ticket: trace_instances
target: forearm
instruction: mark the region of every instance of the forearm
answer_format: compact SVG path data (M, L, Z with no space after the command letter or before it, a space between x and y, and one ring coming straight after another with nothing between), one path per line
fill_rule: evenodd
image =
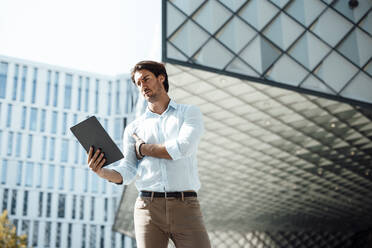
M151 156L153 157L167 159L172 160L172 158L167 151L164 145L158 144L142 144L141 147L141 154L145 156Z
M102 168L101 173L98 175L101 177L108 180L109 181L114 183L121 184L123 183L123 179L121 175L121 174L114 170L105 168Z

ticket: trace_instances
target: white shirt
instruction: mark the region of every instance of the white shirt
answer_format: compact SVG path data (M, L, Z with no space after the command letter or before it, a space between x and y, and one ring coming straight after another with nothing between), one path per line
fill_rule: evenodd
M124 184L129 184L136 179L136 186L139 191L144 191L167 192L192 190L198 191L201 185L198 174L197 163L197 147L204 130L202 114L198 107L192 105L178 104L171 100L166 110L160 115L152 112L147 108L146 112L127 126L124 132L123 144L124 148L124 158L119 165L111 168L121 174ZM135 141L132 135L134 133L146 143L151 144L163 144L169 154L173 160L145 156L142 160L137 160L134 147Z

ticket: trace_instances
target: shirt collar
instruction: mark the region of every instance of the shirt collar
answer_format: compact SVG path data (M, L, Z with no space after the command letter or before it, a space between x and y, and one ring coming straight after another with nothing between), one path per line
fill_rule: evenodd
M169 108L172 108L176 110L178 106L178 104L173 100L171 98L167 108L163 113L163 114L167 112ZM156 114L154 113L151 111L150 111L148 107L146 107L146 111L145 112L146 116L150 116Z

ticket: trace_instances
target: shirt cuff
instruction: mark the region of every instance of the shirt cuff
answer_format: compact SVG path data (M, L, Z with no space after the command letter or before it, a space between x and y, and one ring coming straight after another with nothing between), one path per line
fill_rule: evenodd
M166 141L164 144L167 151L169 155L170 155L173 160L177 160L178 159L182 156L178 147L178 144L176 140L169 140L171 141Z
M135 178L136 174L137 173L133 171L131 167L127 166L119 165L118 166L114 166L108 169L111 169L115 171L121 175L122 179L122 183L114 183L120 185L122 184L127 185L131 183Z

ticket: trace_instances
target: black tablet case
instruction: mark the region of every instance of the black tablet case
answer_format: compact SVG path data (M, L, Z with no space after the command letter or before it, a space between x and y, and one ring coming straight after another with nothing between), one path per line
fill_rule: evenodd
M91 146L95 147L93 153L99 148L104 152L104 156L106 159L106 163L102 166L106 166L119 160L124 157L121 151L108 134L95 116L92 116L87 119L70 128L70 129L74 135L88 153Z

